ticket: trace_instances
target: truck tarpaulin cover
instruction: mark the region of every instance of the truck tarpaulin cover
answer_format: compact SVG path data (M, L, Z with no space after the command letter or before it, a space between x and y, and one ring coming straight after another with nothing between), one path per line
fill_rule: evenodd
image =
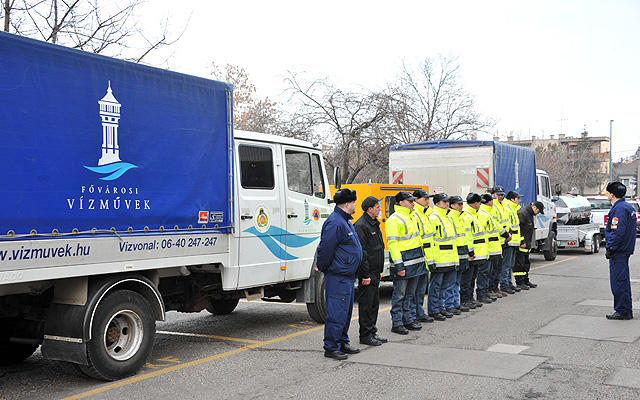
M135 64L32 40L0 32L0 158L3 163L0 185L0 238L12 231L19 235L35 230L39 234L68 233L76 229L81 232L114 228L118 231L151 229L196 228L230 225L230 177L229 149L232 140L228 124L230 112L227 98L231 85Z
M528 148L493 141L471 140L439 140L394 146L390 147L390 151L397 151L423 149L464 148L473 147L490 146L494 148L495 172L495 184L504 187L506 191L515 190L524 195L522 199L522 204L525 205L535 201L536 197L536 177L535 150Z

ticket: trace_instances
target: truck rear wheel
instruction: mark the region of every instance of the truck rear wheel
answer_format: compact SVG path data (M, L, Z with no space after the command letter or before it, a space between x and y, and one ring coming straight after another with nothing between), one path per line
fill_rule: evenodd
M544 256L545 260L550 261L552 261L556 259L558 248L558 244L556 238L556 232L552 231L551 231L547 239L551 241L549 248L549 250L544 250Z
M225 315L229 314L234 311L237 306L239 302L239 299L219 299L215 300L211 298L208 298L205 306L206 310L212 314L217 315Z
M9 342L8 340L0 339L0 366L6 366L15 364L19 363L23 361L32 355L37 349L38 345L29 344L13 343Z
M593 236L592 241L592 247L593 253L598 253L600 249L600 240L601 242L600 236L601 235L597 234Z
M119 290L108 295L97 305L92 330L92 338L87 344L87 357L90 365L79 365L79 369L88 376L98 379L107 380L114 380L126 377L134 374L140 370L146 362L152 351L155 335L155 322L153 310L148 302L141 294L128 290Z
M319 323L324 323L326 315L325 283L324 274L319 271L315 276L315 285L314 289L315 293L315 302L311 303L307 303L307 309L310 316L313 320Z

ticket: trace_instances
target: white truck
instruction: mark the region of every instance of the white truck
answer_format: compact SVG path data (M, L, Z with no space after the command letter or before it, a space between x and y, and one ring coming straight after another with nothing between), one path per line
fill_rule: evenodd
M523 206L538 200L544 204L544 214L539 214L535 220L535 244L534 249L543 253L546 260L555 260L557 253L557 230L555 206L553 202L549 178L547 172L535 168L535 150L494 141L470 140L439 140L403 145L391 146L389 156L390 182L414 185L429 185L432 193L445 192L450 195L460 195L464 199L469 192L484 193L496 185L503 186L506 191L514 190L524 195L522 202Z
M319 147L296 139L232 130L232 89L231 85L121 61L0 32L0 91L4 100L0 112L0 155L7 166L2 176L0 220L0 365L20 362L41 347L43 357L73 364L79 370L96 379L115 380L136 373L148 359L154 343L155 321L164 319L166 311L197 312L206 309L215 314L232 313L240 298L306 302L311 318L323 323L325 314L323 274L316 274L311 266L323 223L332 210L328 183Z

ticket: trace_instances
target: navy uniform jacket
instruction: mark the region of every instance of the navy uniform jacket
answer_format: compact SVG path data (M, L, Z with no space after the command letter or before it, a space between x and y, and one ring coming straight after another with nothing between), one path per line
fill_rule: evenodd
M605 229L606 249L616 253L633 254L635 246L637 225L636 218L637 218L635 209L623 199L619 199L609 211L607 224Z
M317 266L320 271L326 274L349 277L355 279L356 274L360 265L362 258L362 248L353 224L350 222L351 216L336 206L334 210L323 224L320 242L317 251Z

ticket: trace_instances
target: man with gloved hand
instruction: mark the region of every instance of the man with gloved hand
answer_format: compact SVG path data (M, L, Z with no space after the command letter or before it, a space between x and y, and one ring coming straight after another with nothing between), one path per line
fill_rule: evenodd
M629 274L629 259L635 248L636 236L636 211L624 198L626 191L626 186L619 182L612 182L607 185L606 191L607 199L613 204L609 212L605 230L606 248L606 257L609 261L610 279L611 290L614 297L614 313L606 315L607 319L622 320L629 320L633 318L631 289Z

